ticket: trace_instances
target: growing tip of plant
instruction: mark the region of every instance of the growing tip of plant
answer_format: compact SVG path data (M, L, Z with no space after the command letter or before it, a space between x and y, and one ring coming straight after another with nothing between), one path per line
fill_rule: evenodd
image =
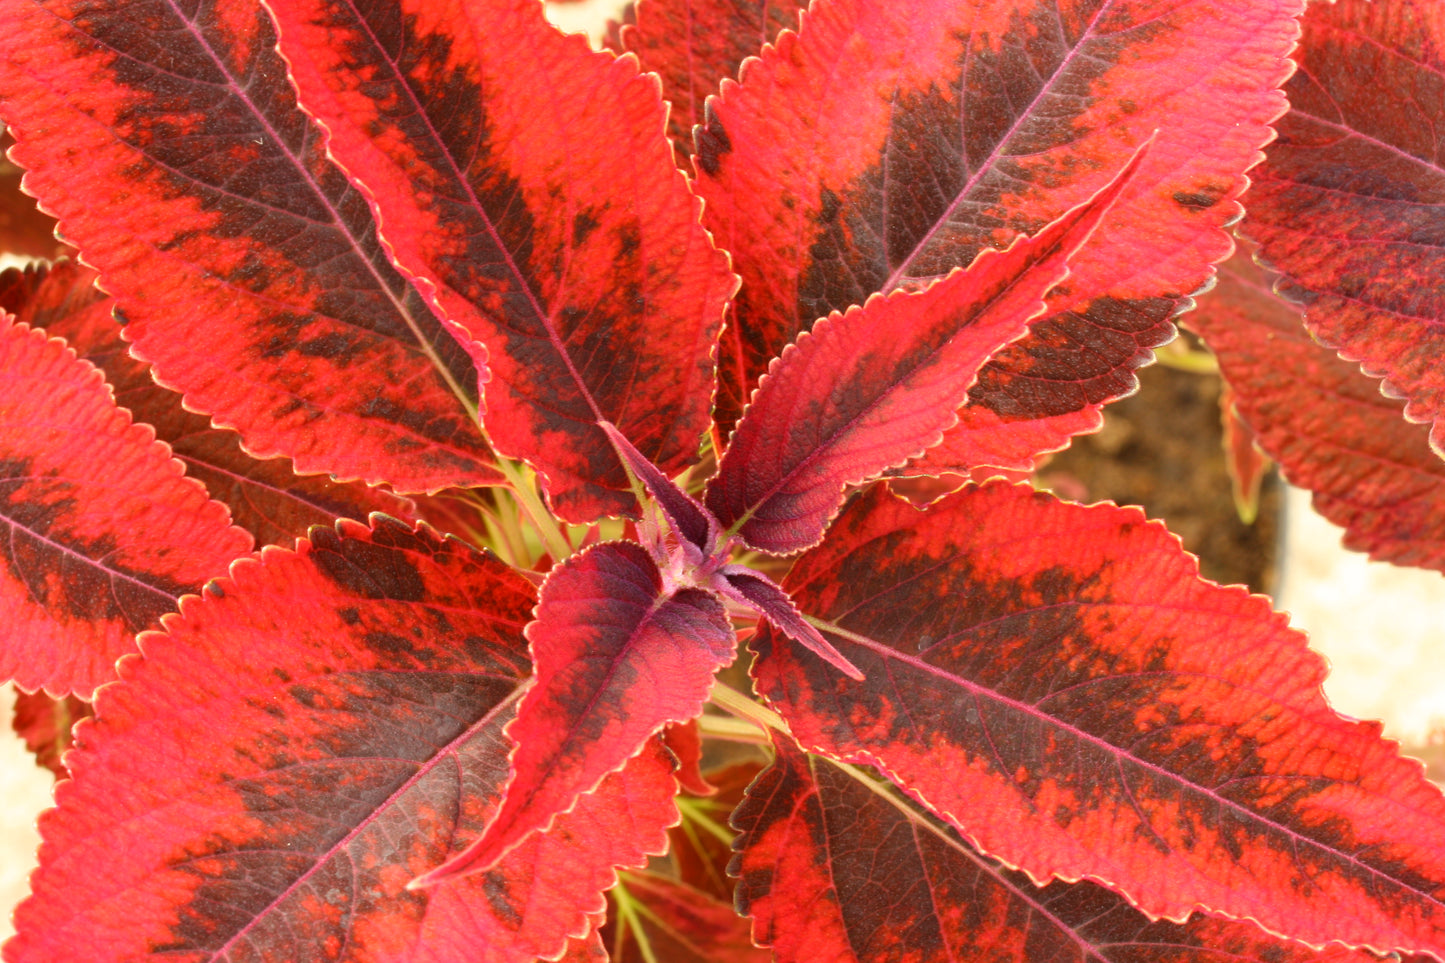
M644 455L610 422L601 421L597 424L606 435L622 461L632 475L638 479L661 508L677 534L697 549L704 559L714 553L720 525L704 506L679 488L649 459Z
M854 681L861 682L866 680L865 674L830 643L798 610L784 590L760 573L739 565L729 565L719 569L709 583L720 594L749 608L765 617L780 631L819 656Z

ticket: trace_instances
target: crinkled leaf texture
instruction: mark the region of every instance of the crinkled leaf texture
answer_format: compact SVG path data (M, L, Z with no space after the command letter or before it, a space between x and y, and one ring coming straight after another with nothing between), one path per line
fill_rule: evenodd
M212 496L230 508L233 522L253 535L259 544L290 545L312 525L329 524L339 517L363 519L374 511L413 520L417 512L411 500L357 483L339 483L321 475L297 476L289 458L258 460L245 453L235 432L212 426L209 419L184 409L179 395L156 384L145 366L129 356L120 324L112 317L114 302L94 289L95 272L65 260L53 265L34 266L0 275L0 306L16 314L17 319L45 329L52 336L63 337L80 356L103 370L120 406L154 429L191 476L204 483Z
M716 672L735 658L735 636L720 599L701 588L668 588L647 550L631 541L598 544L554 569L543 586L535 620L527 629L537 680L524 697L507 735L517 744L511 761L513 773L501 811L473 846L422 881L428 884L486 870L534 831L545 829L608 773L620 767L667 723L689 720L700 714Z
M1277 461L1289 482L1312 491L1315 510L1345 530L1344 545L1385 561L1445 571L1445 463L1430 449L1430 427L1407 422L1403 417L1404 403L1382 395L1379 383L1313 340L1305 329L1300 310L1270 292L1273 277L1242 253L1221 267L1218 286L1200 299L1199 310L1189 317L1189 327L1200 334L1219 359L1221 371L1233 389L1236 408L1255 432L1260 445Z
M1291 105L1251 189L1246 234L1260 243L1265 260L1284 275L1283 293L1304 305L1310 331L1409 402L1405 411L1409 420L1431 424L1434 450L1445 454L1445 379L1439 359L1445 351L1445 299L1439 279L1444 275L1445 171L1435 122L1445 114L1445 8L1431 0L1343 0L1330 4L1311 4L1303 20L1304 34L1295 55L1300 67L1286 88Z
M1045 298L1068 274L1070 262L1138 170L1143 151L1095 195L1032 237L1016 239L1005 251L984 250L967 269L957 269L923 291L873 295L865 305L821 319L771 365L731 440L707 493L707 503L722 524L736 530L748 545L786 555L817 543L842 502L845 486L870 480L937 444L956 416L981 367L1002 347L1026 334L1029 323L1045 311Z
M187 598L164 632L142 637L143 655L122 664L123 683L101 690L97 723L83 727L69 760L74 778L57 789L58 809L43 817L41 864L5 955L10 963L98 963L145 958L176 960L520 961L560 954L568 936L584 936L618 865L638 865L665 846L665 828L676 821L671 757L659 746L647 748L545 834L524 843L490 873L417 892L406 883L468 846L495 812L509 770L505 734L529 668L522 631L535 601L531 584L494 558L450 539L376 515L373 530L350 520L314 532L292 552L271 548L212 583L203 598Z
M489 483L499 478L474 418L479 347L453 338L392 264L380 242L365 198L326 157L318 127L298 110L270 18L255 0L60 2L5 0L0 9L8 33L0 65L0 117L18 139L11 156L28 170L25 184L60 221L60 230L97 269L127 323L126 337L163 383L184 393L188 405L241 432L250 451L260 456L289 455L299 471L389 483L406 492Z
M0 675L27 689L86 696L114 677L115 659L134 650L133 636L175 608L176 600L253 548L250 536L232 525L226 506L208 499L204 486L186 477L168 448L117 406L101 374L58 341L0 314L0 622Z
M802 557L785 583L802 609L840 627L828 637L868 675L856 684L763 629L755 638L755 678L804 746L840 759L873 764L984 850L1038 879L1090 877L1126 895L1147 914L1181 919L1197 908L1258 920L1266 929L1319 945L1333 939L1383 950L1445 952L1445 798L1373 723L1352 722L1332 711L1319 690L1326 666L1265 599L1199 579L1197 563L1162 526L1127 508L1069 505L1020 485L969 486L923 513L878 490L857 499L836 521L825 542Z
M705 221L744 278L720 372L726 380L743 370L747 381L721 387L719 423L728 430L771 359L820 317L969 263L985 247L1003 248L1018 234L1033 234L1097 191L1157 131L1149 157L1026 339L984 368L959 425L914 468L922 473L986 464L1031 467L1034 456L1098 425L1100 405L1135 389L1134 369L1173 334L1171 319L1231 248L1223 227L1239 217L1238 197L1285 101L1275 87L1286 77L1299 0L923 0L907 3L835 0L812 4L797 35L787 32L742 69L740 84L725 83L698 135L698 191L706 198Z
M738 283L699 223L699 208L661 135L666 115L655 78L640 76L635 60L589 50L582 36L564 37L546 23L536 0L406 0L362 6L335 0L274 0L283 46L307 107L329 130L328 150L367 186L399 264L433 291L442 311L488 348L485 425L498 451L528 460L543 473L553 508L572 522L635 511L626 473L596 423L609 420L658 466L673 474L693 459L709 420L715 344L724 306Z
M1119 896L1089 882L1053 882L1040 889L1024 874L983 856L952 831L893 792L850 775L825 758L807 755L778 739L776 760L751 788L732 821L740 833L733 869L739 876L738 906L753 919L758 940L773 949L778 963L876 963L904 959L921 963L954 963L961 960L1019 960L1031 963L1221 963L1227 959L1284 963L1373 963L1374 955L1336 946L1320 951L1266 934L1255 925L1195 914L1183 923L1152 921Z

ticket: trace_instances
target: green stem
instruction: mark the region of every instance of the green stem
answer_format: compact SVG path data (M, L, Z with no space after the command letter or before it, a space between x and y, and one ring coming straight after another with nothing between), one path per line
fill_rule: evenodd
M1202 374L1217 374L1219 370L1218 362L1214 355L1204 351L1191 350L1186 346L1174 347L1181 342L1177 341L1155 350L1155 360L1163 366L1191 373Z
M536 529L554 562L560 564L572 555L573 551L556 520L543 504L535 486L520 464L504 458L498 458L498 468L509 483L509 488Z
M692 826L700 828L726 846L732 846L735 834L729 831L706 813L706 806L699 801L686 797L677 797L676 803L684 821L684 830L691 837L692 833L687 827ZM695 848L701 849L694 842Z
M627 890L624 883L620 880L611 892L617 909L618 925L618 948L620 956L622 937L625 932L630 933L635 940L646 963L658 963L655 952L646 933L639 924L639 916L644 915L647 910Z
M706 714L698 718L699 729L704 735L730 742L765 745L770 741L765 728L760 728L755 722L738 718Z
M832 633L848 640L873 647L877 645L876 641L872 638L855 633L841 627L830 621L809 615L803 614L804 620L818 629Z
M530 567L525 547L525 540L521 538L515 515L502 510L495 512L486 509L483 513L483 520L490 539L487 544L497 550L509 564L516 568L525 569Z
M769 729L775 729L784 733L789 733L787 723L781 716L740 692L719 681L715 681L708 697L713 703L733 715L754 724L765 732Z

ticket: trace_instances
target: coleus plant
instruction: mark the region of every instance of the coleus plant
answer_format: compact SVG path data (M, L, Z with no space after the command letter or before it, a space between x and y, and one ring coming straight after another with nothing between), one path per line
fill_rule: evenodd
M1319 693L1325 665L1262 597L1206 581L1172 535L1135 509L1067 503L1015 479L1099 420L1183 314L1218 353L1244 423L1361 550L1442 570L1439 251L1445 17L1427 0L1017 0L642 1L605 52L549 28L536 0L4 0L0 104L26 184L82 259L12 271L0 283L3 671L27 692L22 730L49 746L79 722L6 960L900 960L1369 960L1373 952L1445 955L1445 798L1375 725L1338 716ZM1247 257L1219 269L1243 209L1290 302ZM766 759L703 772L705 747L762 745ZM924 509L891 493L907 477L955 479Z

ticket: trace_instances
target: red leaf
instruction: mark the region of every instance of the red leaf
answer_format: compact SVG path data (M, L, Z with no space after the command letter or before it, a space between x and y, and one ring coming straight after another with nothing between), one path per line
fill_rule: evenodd
M487 960L527 960L560 953L568 935L582 935L618 865L636 865L663 847L663 829L676 819L670 761L660 747L646 751L544 835L529 841L491 874L416 893L405 884L469 843L495 811L508 770L504 732L528 670L522 630L534 601L530 583L495 559L432 533L381 519L373 532L353 521L314 531L295 553L274 549L237 565L201 599L186 599L166 630L143 639L144 657L123 664L124 683L101 690L97 720L69 758L75 779L57 789L58 809L42 819L42 863L6 957L15 963L101 963L142 958L296 960L298 947L312 948L316 959L471 959L484 946Z
M902 4L839 0L810 8L798 36L787 33L743 69L741 85L726 84L699 136L699 192L706 199L705 220L744 278L736 311L738 345L749 380L721 388L719 423L728 428L768 362L818 318L970 262L978 252L1036 232L1097 191L1157 129L1150 155L1028 338L983 369L960 426L917 470L921 473L982 464L1028 467L1030 453L1061 447L1073 433L1099 425L1098 405L1135 389L1132 373L1172 332L1170 318L1231 248L1223 227L1239 217L1238 194L1285 101L1273 88L1285 77L1298 0L1173 0L1101 4L1095 0L929 0Z
M626 890L626 899L642 906L631 919L635 930L618 937L613 944L614 963L768 963L773 960L772 954L753 945L748 922L737 914L731 906L683 883L651 873L637 872L627 874L620 885ZM645 938L650 950L644 953L640 944Z
M1279 963L1375 963L1369 953L1334 947L1322 952L1267 935L1253 924L1194 915L1185 922L1151 921L1118 896L1090 882L1055 882L1039 889L1022 873L1003 868L905 801L856 780L828 762L779 743L776 762L755 783L733 821L742 832L735 869L740 875L739 906L753 918L756 937L774 949L778 963L870 963L904 959L921 963L953 963L960 960L1014 960L1059 963L1216 963L1227 960Z
M199 7L166 2L99 5L69 0L42 6L32 0L4 0L0 13L9 31L0 67L0 112L19 142L11 154L29 171L25 183L60 220L62 231L99 270L128 322L126 337L163 383L183 391L189 405L240 431L258 456L288 455L301 471L388 482L409 492L498 479L468 406L476 388L474 363L390 264L363 198L327 159L317 129L297 108L269 19L252 0L224 0Z
M558 958L557 963L609 963L610 958L601 938L600 929L606 913L594 915L590 928L584 937L570 939L562 956Z
M557 514L574 522L636 510L625 472L596 423L609 420L669 475L691 462L708 423L714 348L725 302L737 283L699 223L699 210L661 135L666 114L654 79L639 76L635 61L589 50L581 36L564 37L546 23L535 0L400 0L362 9L339 0L275 0L283 46L307 107L329 130L328 149L369 187L397 262L432 289L443 312L488 347L485 428L499 451L527 459L543 473Z
M95 286L95 272L69 259L62 259L54 263L33 263L22 268L9 268L0 273L0 308L14 316L16 320L34 327L47 328L53 323L85 311L102 301L106 302L108 315L110 302ZM87 353L83 345L76 351L83 356ZM110 326L118 329L119 325L112 320Z
M1374 377L1382 377L1393 396L1407 398L1406 416L1413 422L1433 423L1432 445L1445 454L1445 387L1439 360L1445 352L1445 306L1438 281L1445 269L1439 244L1442 222L1437 204L1445 187L1438 146L1429 120L1445 114L1445 98L1438 79L1445 70L1445 10L1431 0L1383 0L1353 3L1313 4L1303 20L1304 36L1295 56L1301 66L1287 88L1292 106L1250 191L1248 234L1260 242L1266 260L1285 275L1284 294L1304 304L1311 332Z
M1278 463L1289 482L1314 492L1314 506L1323 516L1346 529L1344 545L1382 560L1445 571L1445 463L1430 450L1428 426L1408 424L1401 416L1404 404L1381 395L1378 383L1312 340L1302 324L1299 310L1270 293L1273 278L1242 254L1221 267L1219 286L1201 299L1199 310L1190 316L1190 327L1204 337L1235 393L1236 406L1248 424L1258 427L1258 442Z
M626 467L645 487L649 495L656 501L676 535L687 544L683 547L684 557L694 564L701 564L717 550L720 533L718 523L697 500L682 490L645 456L614 426L605 421L598 424Z
M804 745L844 760L875 764L980 847L1035 877L1093 878L1119 890L1150 915L1179 918L1199 907L1260 921L1267 929L1318 944L1333 940L1382 949L1445 951L1445 799L1373 724L1351 722L1332 711L1319 691L1325 664L1263 599L1207 582L1173 536L1131 508L1069 505L1023 487L995 483L964 489L924 514L880 492L861 498L836 522L826 541L799 560L787 583L800 607L843 626L833 641L869 675L858 685L761 629L754 641L756 678Z
M662 729L661 737L664 743L677 758L679 764L676 777L681 788L694 795L709 796L716 794L717 789L709 783L701 771L702 749L701 736L696 718L682 722L670 724Z
M774 41L781 30L798 26L798 13L808 5L800 0L639 0L635 8L635 21L620 28L620 50L635 53L644 69L657 72L662 79L664 96L670 103L668 134L673 144L678 167L691 170L690 157L694 152L694 128L704 122L704 99L717 91L723 78L735 78L743 59L757 55L764 44Z
M24 689L88 696L95 687L114 678L114 662L122 653L135 651L131 637L174 608L178 597L192 591L252 547L249 535L231 526L226 507L208 499L202 485L184 477L181 468L146 426L133 424L127 412L117 408L101 375L58 342L0 316L0 566L0 619L7 627L0 640L0 678L11 678Z
M68 775L61 758L73 743L72 728L80 720L93 716L93 711L89 703L72 696L54 698L43 692L29 693L17 690L12 728L25 742L28 749L35 754L37 764L52 771L58 779Z
M620 767L665 723L689 720L701 712L715 673L734 659L734 633L720 600L698 588L669 589L645 549L629 541L598 545L554 569L543 586L536 619L528 628L537 681L524 698L508 734L516 744L505 802L481 839L417 884L429 885L486 870L534 831L545 829L610 772Z
M363 519L375 511L414 521L417 511L409 499L357 483L338 483L324 476L295 476L289 459L256 460L245 453L235 432L212 427L208 418L183 409L180 396L155 384L145 366L128 355L119 324L111 317L113 302L93 289L94 273L68 261L51 266L0 275L0 306L15 313L20 320L45 328L48 335L64 337L73 349L104 372L119 404L155 430L158 438L167 442L190 476L204 483L211 495L230 507L234 523L250 532L260 544L289 545L312 525L330 524L339 517Z
M705 498L718 520L755 548L786 555L817 543L842 502L845 487L868 481L935 445L957 420L956 413L981 368L1001 347L1027 333L1029 323L1045 311L1044 297L1069 275L1069 263L1138 169L1143 155L1134 157L1107 187L1031 238L1018 240L1003 252L985 251L965 270L959 269L923 292L871 297L866 306L828 316L803 335L772 364L736 430Z

